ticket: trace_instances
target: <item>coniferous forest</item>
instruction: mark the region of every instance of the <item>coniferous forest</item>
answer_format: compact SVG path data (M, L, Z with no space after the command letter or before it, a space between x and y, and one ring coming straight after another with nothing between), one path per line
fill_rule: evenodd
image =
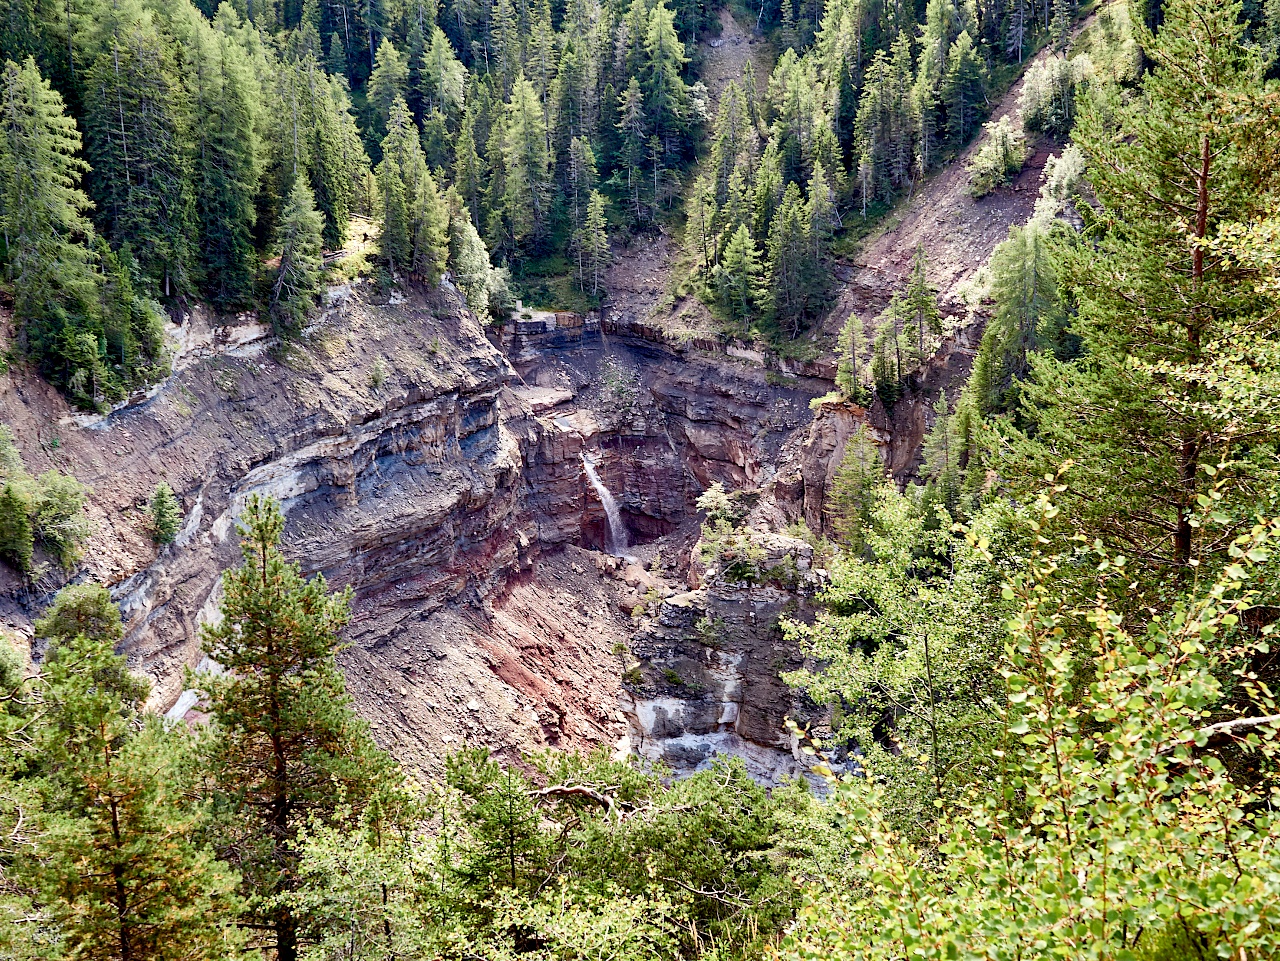
M609 270L636 245L673 237L672 284L706 308L719 343L768 357L768 386L800 383L776 358L832 361L811 415L857 419L833 449L818 523L800 513L764 531L761 492L699 481L694 568L737 588L797 592L798 573L769 559L766 533L806 544L822 570L808 608L785 607L775 640L801 653L773 670L810 713L780 732L808 775L765 785L740 757L720 757L686 773L601 748L500 755L477 743L439 749L441 776L424 781L379 744L342 668L357 592L311 575L288 543L289 497L248 496L229 527L240 551L200 627L196 719L163 718L126 644L132 611L84 568L96 531L89 480L36 463L0 408L0 564L35 632L29 652L0 638L0 958L22 961L500 961L1062 959L1073 961L1267 961L1280 952L1280 412L1280 2L1246 0L759 0L358 0L5 0L0 8L0 305L12 329L0 373L46 381L77 417L102 416L174 376L172 339L196 312L269 326L275 359L303 350L329 284L446 293L497 342L517 303L586 313L614 303ZM1007 229L965 293L981 323L954 389L931 387L930 364L958 335L924 243L899 251L900 271L882 305L833 318L843 272L934 178L962 176L973 204L1011 196L1042 147L1033 213ZM161 479L136 506L155 558L171 557L196 535L199 503ZM727 16L737 20L775 64L711 89L702 68ZM907 469L891 469L888 436L917 408L925 425ZM697 624L709 653L722 644L710 618Z

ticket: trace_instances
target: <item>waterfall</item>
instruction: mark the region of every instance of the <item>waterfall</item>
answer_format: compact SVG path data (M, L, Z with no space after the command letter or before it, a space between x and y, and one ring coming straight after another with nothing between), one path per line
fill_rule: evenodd
M628 534L616 499L604 484L596 471L593 461L584 452L582 459L585 472L605 510L609 529L609 551L613 555L630 559L626 552L629 546Z

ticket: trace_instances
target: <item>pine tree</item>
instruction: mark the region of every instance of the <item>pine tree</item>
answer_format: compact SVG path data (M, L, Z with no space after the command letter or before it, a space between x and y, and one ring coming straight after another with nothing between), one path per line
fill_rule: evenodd
M398 98L391 109L387 135L382 144L382 159L378 167L378 180L382 210L381 250L393 269L412 269L420 214L419 205L427 170L417 129L402 98Z
M99 585L87 585L59 595L48 617L37 623L37 632L52 641L42 666L42 712L30 744L38 763L39 825L31 855L23 867L64 937L80 957L131 961L145 958L160 961L215 961L238 947L228 928L235 911L234 875L192 837L202 825L203 810L193 801L182 753L188 742L181 730L168 732L159 718L140 713L148 685L131 675L112 647L121 634L119 612Z
M1007 240L997 246L991 257L992 296L996 307L984 333L975 364L973 380L979 406L984 415L1017 408L1017 385L1028 376L1033 352L1060 341L1064 318L1058 292L1057 279L1044 229L1036 220L1023 227L1011 226Z
M173 542L177 535L181 526L182 512L172 489L166 482L160 481L154 489L149 508L150 521L153 540L159 545L167 545Z
M937 291L929 283L927 277L927 256L923 245L918 245L913 256L911 272L906 287L900 295L899 315L914 328L916 355L922 359L926 356L926 334L941 334L941 317L937 304Z
M422 24L415 18L412 22L406 38L407 66L405 100L416 122L421 124L426 108L425 83L425 71L427 40Z
M335 31L330 36L325 65L326 71L335 77L349 78L349 71L346 49L340 34Z
M718 212L715 201L715 186L710 177L704 174L696 180L687 205L686 247L698 263L698 269L705 275L710 274L712 255L715 249L714 233Z
M1249 485L1228 483L1234 472L1249 469L1208 414L1205 380L1194 381L1186 404L1169 405L1160 366L1202 364L1209 351L1232 351L1232 326L1247 329L1260 323L1256 290L1232 259L1209 256L1204 241L1229 222L1251 222L1271 213L1280 190L1280 127L1269 106L1262 57L1243 44L1239 3L1168 0L1160 33L1141 38L1152 67L1134 104L1116 114L1110 104L1085 103L1073 136L1088 161L1089 179L1101 210L1091 215L1091 242L1070 247L1058 266L1060 281L1076 309L1071 328L1081 339L1083 359L1071 362L1042 353L1032 360L1032 376L1023 384L1024 410L1034 428L998 467L1019 492L1056 467L1065 451L1077 461L1069 491L1057 504L1074 530L1112 540L1158 583L1173 573L1191 575L1193 562L1204 563L1218 547L1198 526L1199 498L1210 488L1233 494ZM1253 516L1246 499L1223 498L1213 509L1223 516Z
M642 86L645 105L653 134L661 140L664 153L676 159L682 155L689 111L688 90L680 75L687 60L684 54L684 46L676 35L672 13L665 5L665 0L659 0L650 13L645 42L645 66Z
M242 870L242 889L252 897L245 923L252 929L268 931L278 961L297 961L299 918L286 895L296 888L298 853L294 843L303 825L331 823L345 805L357 812L384 773L386 762L355 715L334 655L349 614L349 591L330 596L322 576L305 581L297 564L286 563L278 546L285 522L275 502L253 496L245 506L240 527L244 564L223 576L222 622L204 631L204 651L227 673L202 677L213 725L207 748L207 772L228 812L222 849Z
M808 187L808 203L807 210L810 227L810 235L813 246L812 262L820 277L825 270L829 246L836 229L838 215L834 193L829 185L826 172L821 162L815 161L811 178Z
M368 159L363 148L345 87L341 81L311 74L317 86L310 156L310 182L318 210L324 217L325 224L323 238L326 249L335 250L342 248L351 215L356 205L356 184L368 175Z
M810 219L797 184L789 183L780 206L771 224L768 243L769 269L769 289L775 313L787 326L791 337L798 336L805 320L814 313L823 286L814 257L815 247Z
M901 331L900 300L895 297L878 321L873 347L871 373L876 395L887 408L891 408L902 393L902 381L906 372L901 341Z
M964 448L957 427L957 418L950 413L946 391L941 391L934 407L934 423L926 437L923 449L923 471L933 484L942 504L953 513L958 503L962 479L962 459Z
M423 100L425 109L455 116L463 108L466 71L455 55L453 49L444 33L437 27L433 27L423 69Z
M575 136L570 142L565 173L571 226L575 233L582 228L591 194L595 191L598 179L598 174L594 152L588 140ZM581 279L581 267L579 263L579 273Z
M283 337L295 336L301 331L308 313L315 303L321 285L323 216L315 209L313 194L306 182L299 177L295 182L283 211L276 233L276 244L279 260L271 286L270 313L274 330Z

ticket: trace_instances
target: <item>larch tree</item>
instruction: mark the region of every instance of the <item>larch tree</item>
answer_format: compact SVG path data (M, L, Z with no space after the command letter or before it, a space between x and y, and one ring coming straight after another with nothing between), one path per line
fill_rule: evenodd
M551 166L544 113L532 83L521 74L515 81L507 107L502 153L506 177L503 207L511 238L518 249L530 249L540 243L549 226L551 197Z
M610 254L604 196L594 189L590 194L585 218L575 242L581 260L580 289L594 297L601 295L603 275L608 266Z

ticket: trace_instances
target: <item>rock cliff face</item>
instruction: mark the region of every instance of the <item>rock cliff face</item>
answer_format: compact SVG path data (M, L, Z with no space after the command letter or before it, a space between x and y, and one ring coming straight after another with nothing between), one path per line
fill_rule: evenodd
M619 687L637 627L630 610L682 586L697 525L693 501L714 480L736 489L766 481L786 440L807 422L809 398L826 388L821 382L771 383L764 370L718 357L593 332L525 348L518 372L447 291L380 298L366 285L339 291L299 346L280 356L269 353L266 329L250 323L221 328L199 313L177 330L176 374L145 399L103 418L74 414L40 381L13 372L0 381L0 399L30 469L65 469L93 487L90 510L96 525L80 575L107 582L125 614L130 665L153 679L152 706L165 711L180 701L183 667L200 663L199 628L217 613L219 573L238 561L235 519L251 495L276 496L286 510L285 549L305 570L355 588L349 648L341 656L354 698L384 744L425 772L462 740L514 752L542 744L616 744L630 727L654 746ZM722 649L719 694L707 683L695 709L667 712L692 735L733 733L744 752L756 741L768 748L760 769L775 769L781 703L787 699L771 654L739 655ZM617 499L635 548L668 576L629 584L620 564L598 552L608 543L603 506L584 478L583 455L591 456ZM786 597L761 590L707 596L706 609L737 632L778 642L772 622ZM176 544L157 553L147 536L143 506L160 478L177 491L186 516ZM0 588L0 619L24 629L60 583L53 575L29 590L8 579ZM640 645L660 660L683 657L689 639L673 629L650 636L642 626ZM702 702L720 696L713 724Z
M760 575L744 581L729 580L716 571L707 572L701 588L665 598L634 635L630 651L640 662L630 670L621 703L628 722L628 747L645 757L663 762L677 771L699 769L720 753L741 756L756 779L773 784L804 771L784 723L788 716L802 719L816 712L780 678L782 673L799 668L804 663L794 643L784 638L780 618L807 619L812 615L811 598L821 581L812 569L813 548L803 541L775 534L758 537L763 555Z
M234 517L252 494L279 498L286 511L285 551L310 572L356 589L350 649L342 655L352 693L386 744L421 768L432 768L449 744L468 738L502 748L615 742L622 730L616 704L619 669L611 650L623 639L630 622L610 602L602 576L587 559L559 556L532 572L540 553L579 541L585 502L578 460L557 483L537 471L555 440L510 388L511 367L446 291L389 303L365 288L339 295L297 348L273 358L262 328L216 330L199 314L180 330L176 374L148 399L101 419L75 415L39 380L13 372L0 380L0 401L30 470L65 469L93 487L90 510L95 526L81 575L109 584L125 615L130 664L153 679L152 706L165 710L179 698L183 667L199 663L199 626L217 613L219 573L238 560ZM176 544L158 553L148 540L142 505L162 477L177 491L187 516ZM52 575L30 590L10 579L0 586L0 618L28 631L31 619L60 583Z

